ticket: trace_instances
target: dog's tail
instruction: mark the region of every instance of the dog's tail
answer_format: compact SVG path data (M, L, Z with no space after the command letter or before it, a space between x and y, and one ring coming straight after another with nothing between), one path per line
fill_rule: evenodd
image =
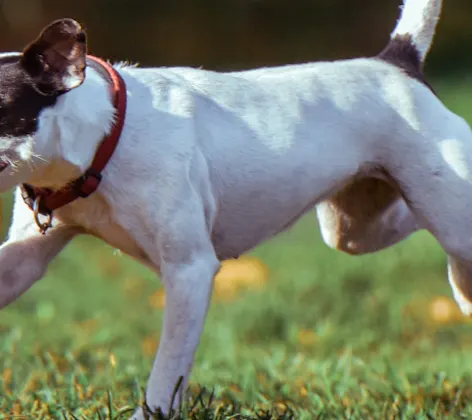
M401 67L411 75L417 77L421 74L424 62L432 44L436 28L441 12L442 4L442 0L404 0L404 2L401 15L394 30L391 34L390 41L384 50L379 54L379 58Z

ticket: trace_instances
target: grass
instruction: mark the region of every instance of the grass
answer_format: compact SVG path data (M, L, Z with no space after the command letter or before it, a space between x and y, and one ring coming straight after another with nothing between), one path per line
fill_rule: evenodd
M203 419L315 419L403 419L472 418L472 322L459 315L447 283L445 255L433 238L423 232L388 250L370 256L352 257L328 249L320 239L315 217L309 214L292 230L259 247L251 254L266 263L270 273L251 288L251 283L238 289L220 289L214 296L191 381L192 396L184 411L184 418ZM94 239L79 238L53 262L46 277L21 298L0 313L0 418L69 419L127 418L125 411L143 402L143 391L158 342L162 317L163 296L160 284L151 272ZM438 92L451 108L472 120L472 84L466 80L455 84L446 81L438 84Z

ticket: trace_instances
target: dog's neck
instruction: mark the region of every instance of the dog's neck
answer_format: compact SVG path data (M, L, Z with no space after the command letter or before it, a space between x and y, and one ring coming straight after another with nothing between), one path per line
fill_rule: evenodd
M79 87L59 97L55 105L44 110L39 117L38 130L35 136L34 152L37 167L28 183L36 187L60 188L79 176L86 170L92 161L99 144L111 130L114 122L115 109L111 101L109 85L107 81L92 68L88 67L84 83Z

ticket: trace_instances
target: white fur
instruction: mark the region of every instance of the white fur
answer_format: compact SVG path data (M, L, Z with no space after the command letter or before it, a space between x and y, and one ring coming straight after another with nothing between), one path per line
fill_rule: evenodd
M405 0L402 13L397 25L392 33L391 37L393 38L398 35L411 35L414 44L417 48L420 54L421 61L423 61L430 49L437 24L440 16L442 5L442 0Z
M426 87L393 66L376 59L358 59L223 73L184 68L143 69L119 66L127 85L128 103L125 125L117 150L103 173L103 180L98 191L86 199L80 199L55 212L55 226L42 237L34 224L33 215L17 192L9 238L0 249L0 307L14 300L43 275L51 259L77 234L93 234L160 273L167 295L163 332L146 393L148 405L168 410L173 387L181 374L188 381L211 296L213 278L222 259L239 256L292 225L300 216L316 207L326 243L353 253L372 252L395 243L424 226L437 238L450 257L450 280L458 297L472 303L472 212L472 132L463 119L449 111ZM22 139L32 149L27 164L13 151L19 163L16 178L9 170L0 173L0 191L11 188L12 183L29 182L38 186L63 185L88 167L100 140L109 131L114 118L106 83L90 68L84 84L63 96L53 108L43 111L35 139ZM337 213L330 211L329 197L362 177L378 177L399 186L402 194L385 209L343 232L343 243L337 243L335 228ZM18 140L0 139L1 151L17 150ZM134 418L143 418L143 412L137 412Z

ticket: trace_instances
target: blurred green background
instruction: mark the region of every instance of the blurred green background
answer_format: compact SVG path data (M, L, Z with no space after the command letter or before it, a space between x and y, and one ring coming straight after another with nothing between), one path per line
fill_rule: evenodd
M230 0L87 0L75 1L53 0L2 0L0 23L0 50L20 49L36 35L38 31L52 19L69 16L81 21L88 30L91 52L118 60L127 59L147 65L189 65L215 69L236 69L257 66L374 54L383 48L398 17L401 0ZM443 15L427 71L447 72L458 71L472 65L471 42L471 26L472 2L468 0L445 1Z
M220 419L244 413L253 419L257 410L272 410L276 419L290 407L297 418L472 418L472 323L458 312L447 283L445 255L433 238L424 231L394 247L371 256L351 257L328 249L322 242L312 213L290 231L272 240L250 253L250 258L228 265L215 284L215 293L191 382L195 394L201 385L215 389L216 399L211 409L227 412ZM158 341L165 295L153 273L94 238L78 238L51 265L46 277L16 302L0 312L0 419L22 414L31 418L62 418L71 412L78 418L95 418L96 413L109 416L108 391L114 411L139 404ZM61 17L74 17L87 28L90 52L113 60L126 60L152 66L184 65L220 70L231 70L270 65L374 55L384 47L399 15L400 0L202 0L198 1L118 0L0 0L0 51L21 50L49 21ZM443 102L472 123L472 2L468 0L447 0L426 70ZM4 195L3 236L10 221L11 195Z

